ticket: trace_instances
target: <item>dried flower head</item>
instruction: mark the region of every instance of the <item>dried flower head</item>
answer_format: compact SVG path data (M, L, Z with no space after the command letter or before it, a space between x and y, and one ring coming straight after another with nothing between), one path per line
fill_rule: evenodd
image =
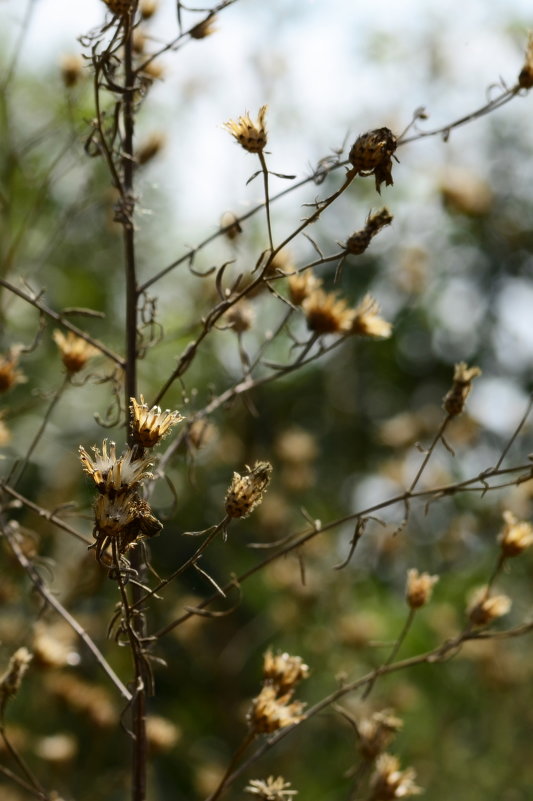
M372 239L382 228L390 224L394 218L385 208L374 214L370 214L364 228L351 235L344 246L347 253L353 255L360 255L366 250Z
M433 587L439 581L439 576L433 575L426 573L419 573L416 567L408 570L406 586L406 599L408 604L411 609L417 609L428 603L431 598Z
M247 473L242 476L234 471L232 482L226 494L225 505L227 514L232 518L245 518L260 504L270 481L272 470L272 466L269 462L257 461L252 469L246 466Z
M354 310L350 329L353 334L378 338L390 338L392 331L392 325L379 316L380 306L371 295L367 294Z
M79 83L83 75L83 58L78 54L64 54L60 60L61 77L66 88L71 88Z
M23 678L33 657L26 647L20 647L11 657L6 671L0 679L0 708L3 708L8 698L16 695L20 687Z
M525 521L519 521L511 511L507 510L503 512L504 525L503 529L498 538L502 552L505 557L513 557L519 555L533 544L533 525Z
M302 308L305 314L308 328L317 334L342 333L348 332L352 323L353 313L349 308L345 300L337 298L336 293L329 293L317 288L302 301Z
M489 596L489 587L484 587L475 591L472 595L467 609L467 613L470 621L474 626L484 626L489 624L493 621L507 614L510 610L512 603L509 597L505 595L501 595Z
M177 411L166 410L162 412L159 406L155 406L150 409L141 394L139 403L135 398L130 398L131 424L132 432L136 443L144 448L153 448L166 435L173 426L182 421L185 418Z
M146 20L151 18L155 14L158 9L159 5L158 0L140 0L138 7L141 15L142 19Z
M404 798L422 793L421 788L415 784L416 773L412 767L401 771L398 758L388 753L383 753L376 759L376 769L372 777L369 801L391 801L391 799Z
M4 356L0 356L0 393L6 392L13 386L20 383L24 383L28 380L23 373L17 369L21 346L12 346Z
M468 367L465 362L461 362L455 365L452 387L445 396L443 400L443 407L450 416L456 416L462 413L467 399L470 392L473 379L481 375L481 369L476 366Z
M106 495L98 496L95 505L95 519L94 536L96 541L94 545L98 561L109 566L105 556L105 551L115 542L119 556L123 554L143 538L154 536L162 529L162 523L153 515L148 502L140 498L135 492L118 495L113 498Z
M280 694L284 694L293 689L298 682L308 677L309 673L309 668L299 656L291 656L287 653L279 653L275 655L269 649L264 656L263 674L265 681L275 686Z
M222 216L220 223L220 227L224 230L224 235L231 241L237 239L242 232L242 228L236 215L232 212L225 212Z
M138 166L142 166L154 159L159 154L166 144L166 138L165 134L159 131L154 131L141 144L135 155L135 160Z
M98 350L84 339L75 335L72 331L67 331L66 337L60 330L55 330L53 334L53 338L60 352L62 361L68 373L72 375L82 370L87 361L98 354Z
M133 5L134 0L104 0L105 3L111 11L114 14L118 16L125 16Z
M386 186L393 184L392 171L392 158L397 146L397 141L390 129L383 127L366 133L358 137L350 150L349 159L356 173L364 176L374 174L377 192L380 193L381 183L385 182Z
M247 112L236 120L230 120L223 125L236 139L241 146L249 152L256 153L262 152L267 143L267 133L265 125L265 119L267 108L266 104L259 109L257 121L253 122Z
M308 270L304 272L291 275L288 280L289 296L292 303L296 306L301 306L306 298L320 287L322 283L321 279L317 278L312 271Z
M241 333L250 329L254 321L255 316L253 306L245 299L243 299L233 305L224 313L224 321L237 333Z
M92 446L94 457L90 456L82 446L79 447L79 454L83 469L93 480L99 492L111 497L128 492L139 485L144 479L152 477L149 469L152 465L151 460L144 458L139 458L135 449L128 448L119 459L116 455L116 446L114 442L109 442L109 452L106 438L104 439L101 452L96 446Z
M267 780L251 780L245 789L245 792L258 796L265 801L285 801L298 793L298 791L290 789L291 785L290 782L286 782L282 776L276 778L269 776Z
M518 82L521 88L530 89L533 85L533 32L529 32L524 64L519 75Z
M199 40L210 36L218 30L215 24L216 18L216 14L213 13L192 28L189 33L192 38Z
M376 757L386 749L398 731L402 728L403 724L402 720L391 713L390 710L382 710L371 715L370 717L362 719L358 724L358 732L360 740L359 749L363 757L368 760L374 761Z
M300 722L303 718L304 703L297 701L292 701L292 692L280 696L274 686L265 684L258 695L252 702L252 706L249 712L248 717L251 727L256 734L265 733L271 733L280 729Z

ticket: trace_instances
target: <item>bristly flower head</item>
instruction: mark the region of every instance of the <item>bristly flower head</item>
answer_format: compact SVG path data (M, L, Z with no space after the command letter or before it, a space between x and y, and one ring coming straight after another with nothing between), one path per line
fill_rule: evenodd
M277 688L279 693L283 694L293 689L298 682L308 677L309 673L309 668L299 656L290 656L287 652L274 655L272 651L268 650L264 656L263 675L266 683L271 684Z
M376 769L372 777L370 801L391 801L392 799L403 798L421 793L422 789L414 783L416 774L413 768L408 768L400 771L400 764L398 758L388 753L383 753L376 759Z
M227 492L225 502L226 513L232 518L245 518L260 504L270 481L273 466L268 462L255 462L253 469L246 466L248 472L242 476L234 471L232 482Z
M316 289L307 296L302 303L302 308L305 314L308 328L317 334L345 333L349 331L353 316L353 312L349 310L346 301L337 297L335 293L328 293L320 289Z
M428 603L431 598L433 587L440 580L438 576L425 573L420 574L416 568L413 568L408 571L406 587L406 599L408 604L411 609L417 609Z
M351 333L358 335L380 338L390 338L392 331L392 325L379 316L380 307L375 299L368 293L352 312Z
M476 366L468 367L465 362L461 362L455 365L452 387L445 396L443 400L443 406L445 411L451 416L456 416L462 413L467 399L470 393L473 379L481 375L481 369Z
M166 410L162 412L159 406L155 406L150 409L141 394L139 403L134 397L130 398L131 424L132 432L136 443L144 448L152 448L167 434L171 427L182 421L185 418L177 411Z
M256 734L271 733L280 729L300 722L303 718L304 703L297 701L292 701L292 691L280 696L274 686L265 684L259 694L253 701L248 717L252 729Z
M275 780L273 776L269 776L267 780L251 780L245 790L245 792L258 796L265 801L286 801L299 792L290 789L291 785L290 782L286 782L283 777L279 776Z
M367 760L374 761L378 755L384 751L393 739L397 731L401 729L403 725L402 720L395 716L388 710L383 710L374 713L369 717L365 718L358 722L357 727L360 740L359 749L363 757Z
M367 249L373 237L377 235L382 228L390 224L393 218L385 207L378 212L369 215L364 228L356 232L349 237L344 247L347 253L353 255L360 255Z
M301 306L307 297L320 288L322 281L314 275L310 269L304 272L291 275L288 280L289 296L292 303L296 306Z
M98 354L98 350L85 340L77 336L71 331L67 332L66 337L61 331L57 330L53 334L53 338L60 352L62 361L66 369L69 374L74 374L82 370L88 360Z
M5 356L0 356L0 393L6 392L13 386L20 383L24 383L28 380L23 373L17 369L21 346L13 346L8 351Z
M116 455L116 446L114 442L109 443L109 452L106 438L104 439L101 451L93 445L92 449L94 456L90 456L82 446L79 447L79 454L83 469L93 480L99 492L111 497L128 492L139 485L144 479L152 477L149 469L152 465L151 460L144 458L137 458L135 450L129 449L118 459Z
M505 595L501 595L489 596L489 587L482 587L474 592L469 603L467 610L470 622L475 626L485 626L508 613L512 604L511 599Z
M241 146L250 153L259 153L263 151L267 143L267 133L265 125L265 119L267 108L266 104L259 109L257 121L253 122L247 112L236 120L230 120L223 125L236 139Z
M393 184L392 171L392 158L397 146L396 138L390 129L383 127L368 132L358 137L350 150L349 159L356 173L364 176L374 174L378 194L383 181L387 186Z
M525 521L519 521L511 511L507 510L503 512L504 527L498 538L502 554L506 557L514 557L519 555L533 544L533 525Z

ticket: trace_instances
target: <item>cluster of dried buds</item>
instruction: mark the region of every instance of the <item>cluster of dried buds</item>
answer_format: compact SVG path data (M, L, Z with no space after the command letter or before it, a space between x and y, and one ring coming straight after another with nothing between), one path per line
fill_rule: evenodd
M481 375L481 369L476 366L468 367L465 362L461 362L455 365L452 386L443 399L443 409L452 417L458 416L463 410L472 387L472 383L473 379Z
M153 514L148 502L141 497L140 490L143 481L152 477L150 469L153 465L152 457L145 451L154 447L174 425L183 419L179 412L167 410L163 412L157 407L149 408L141 395L140 402L131 398L131 425L133 445L125 450L121 456L117 456L115 443L103 441L102 449L92 447L92 456L80 445L79 452L83 469L92 479L99 493L94 506L95 522L93 533L95 538L94 546L98 561L107 566L112 565L141 539L155 535L161 530L162 524Z
M270 650L265 653L263 671L263 684L259 695L253 700L251 708L248 714L248 718L252 731L256 734L271 733L277 730L300 722L303 718L304 703L293 700L294 691L297 684L309 676L309 667L303 663L302 658L284 653L274 655Z
M381 183L385 182L386 186L393 184L392 171L392 159L397 146L397 139L389 128L384 127L367 132L359 136L351 148L349 155L349 160L353 167L355 173L363 176L374 175L377 190L380 194Z

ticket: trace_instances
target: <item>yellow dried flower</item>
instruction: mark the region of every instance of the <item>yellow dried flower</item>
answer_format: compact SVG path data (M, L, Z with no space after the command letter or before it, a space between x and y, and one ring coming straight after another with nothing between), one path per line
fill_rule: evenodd
M130 398L131 424L132 432L136 443L144 448L153 448L166 435L173 426L185 419L178 411L174 411L166 410L162 412L159 406L155 406L150 409L141 394L139 403L135 398Z
M13 346L8 351L5 356L0 356L0 393L6 392L13 386L20 383L24 383L28 380L23 373L17 369L21 346Z
M256 153L262 152L267 143L267 133L265 125L265 119L267 108L266 104L259 109L257 121L253 122L247 112L236 120L230 120L223 125L236 139L241 146L249 152Z
M0 708L3 708L8 698L16 695L20 687L23 678L33 657L26 647L20 647L11 657L6 671L0 679Z
M519 521L511 511L507 510L503 512L504 527L498 538L502 552L505 557L514 557L519 555L533 544L533 526L530 522Z
M519 75L518 82L521 88L530 89L533 85L533 32L529 32L525 56L525 62Z
M511 607L512 603L509 597L505 595L501 595L489 596L489 588L485 587L474 591L467 609L467 613L471 623L476 626L484 626L489 624L494 620L503 616L509 612Z
M69 374L74 374L82 370L89 359L99 354L99 351L93 346L85 340L77 336L69 330L65 336L60 330L55 330L53 334L53 338L60 352L62 361L66 369Z
M346 301L337 298L336 293L328 293L320 289L316 289L303 300L302 307L306 317L308 328L318 334L345 333L350 330L353 317L353 312L349 310Z
M292 692L279 696L276 688L271 685L265 685L257 697L253 700L251 709L248 715L248 719L253 730L256 734L265 733L271 733L275 731L300 722L303 718L304 703L297 701L292 701Z
M291 785L290 782L286 782L283 777L279 776L275 780L273 776L269 776L267 780L251 780L245 789L245 792L256 795L265 801L285 801L298 793L298 791L290 789Z
M277 689L278 693L283 694L293 689L296 684L303 679L307 678L309 674L309 668L299 656L291 656L287 653L282 653L274 655L272 651L268 650L264 656L263 674L265 681L273 685Z
M109 453L106 439L104 439L101 452L96 446L92 447L94 457L90 456L82 446L79 447L79 454L83 469L93 480L99 492L111 497L128 492L137 486L145 479L151 477L149 469L152 465L149 459L139 458L134 450L129 448L119 459L116 455L116 446L114 442L109 442Z
M406 599L408 604L411 609L417 609L428 603L431 598L433 587L439 581L439 576L433 575L426 573L419 573L416 567L408 570L406 588Z
M403 724L402 720L395 716L388 710L384 710L372 714L369 718L365 718L359 722L357 728L360 739L359 749L363 757L368 760L374 761L379 754L383 752L393 739L396 732L402 728Z
M375 299L368 293L353 311L350 330L353 334L378 338L390 338L392 331L392 325L379 316L380 307Z
M273 466L267 461L257 461L252 469L246 466L248 472L242 476L234 471L232 482L226 494L225 507L227 514L232 518L246 518L261 502L265 491L270 481Z
M189 31L189 35L193 38L199 40L211 35L218 30L214 23L216 20L216 14L213 13L195 26Z
M380 193L381 183L385 182L386 186L393 184L392 173L392 158L397 146L397 139L388 128L384 127L366 133L358 137L351 149L349 155L349 161L353 165L355 172L364 176L374 174L377 192Z
M376 759L376 768L371 781L371 793L368 801L391 801L392 799L403 798L421 793L422 789L415 784L416 773L412 767L401 771L398 758L388 753L383 753Z
M470 392L473 379L481 375L481 369L476 366L468 367L465 362L461 362L455 365L452 387L445 396L443 400L443 407L450 416L456 416L462 413L467 399Z
M83 75L83 58L78 54L65 54L61 57L60 61L61 77L66 88L71 88L77 84L81 79Z
M289 296L292 303L296 306L301 306L306 298L321 286L322 281L313 274L312 271L309 270L302 273L291 275L288 280Z

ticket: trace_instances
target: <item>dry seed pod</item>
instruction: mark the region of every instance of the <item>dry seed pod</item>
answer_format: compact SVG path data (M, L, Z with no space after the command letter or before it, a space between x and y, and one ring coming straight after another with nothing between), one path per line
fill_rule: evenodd
M392 158L397 146L396 138L390 129L383 127L366 133L358 137L351 149L349 155L349 160L356 172L362 175L375 174L376 188L379 193L381 184L385 182L387 186L393 184L392 173Z
M259 109L257 121L253 122L248 112L241 116L236 120L230 120L223 125L235 138L242 147L249 152L256 153L262 152L267 143L267 133L265 123L265 119L267 108L266 104Z
M234 471L232 482L226 494L225 506L227 514L232 518L246 518L262 500L263 495L270 481L273 466L268 462L256 462L253 469L247 467L248 473L243 476Z

